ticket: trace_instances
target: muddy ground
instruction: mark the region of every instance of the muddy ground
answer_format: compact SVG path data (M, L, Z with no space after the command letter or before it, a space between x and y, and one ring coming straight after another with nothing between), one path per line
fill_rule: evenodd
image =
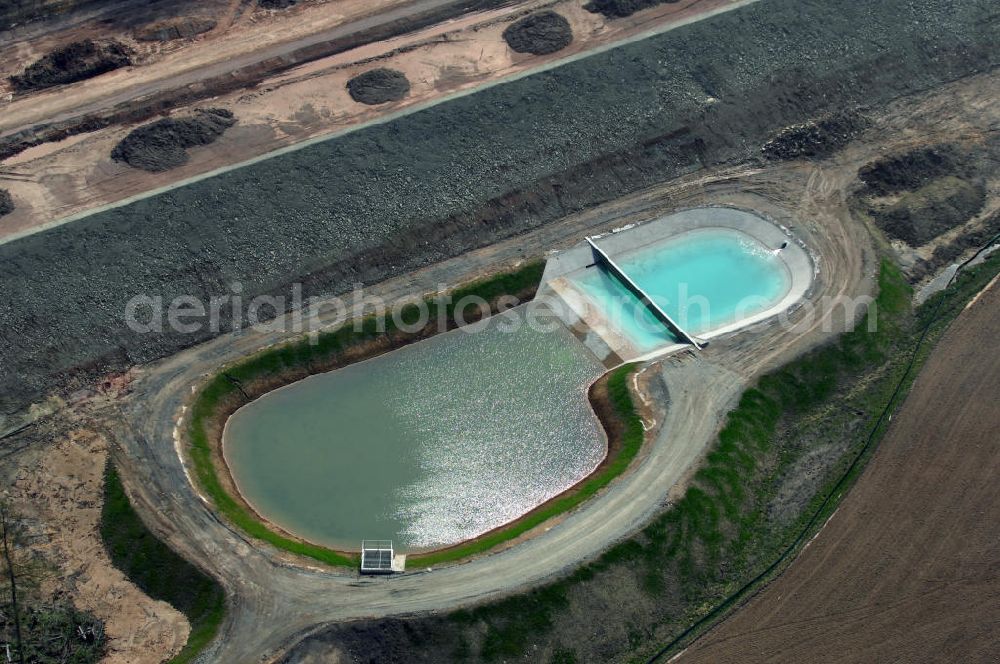
M16 298L0 304L0 324L7 355L0 371L0 412L17 409L49 389L163 356L213 335L209 332L136 334L123 325L124 304L136 294L207 297L240 282L244 296L282 292L301 279L306 294L347 291L353 283L370 283L521 233L597 203L708 166L755 158L768 138L783 127L854 105L876 104L997 65L997 31L989 3L926 2L918 6L900 0L875 4L766 1L377 125L0 246L0 278Z
M995 283L959 317L936 348L868 468L831 521L785 573L724 623L700 639L675 661L682 663L767 662L996 661L1000 654L995 627L1000 618L1000 581L995 573L1000 560L995 528L1000 515L1000 492L994 475L1000 456L997 438L1000 422L995 396L1000 392L1000 290Z

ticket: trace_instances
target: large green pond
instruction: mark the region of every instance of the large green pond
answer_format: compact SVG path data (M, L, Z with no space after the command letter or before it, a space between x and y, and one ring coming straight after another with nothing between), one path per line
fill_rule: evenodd
M394 540L399 550L412 551L460 542L509 522L590 474L607 451L603 433L587 401L586 388L604 369L562 325L544 332L526 323L525 306L494 318L474 332L456 330L358 364L307 379L265 395L237 411L228 422L224 438L224 455L241 493L260 514L290 532L314 542L340 548L356 549L363 538Z

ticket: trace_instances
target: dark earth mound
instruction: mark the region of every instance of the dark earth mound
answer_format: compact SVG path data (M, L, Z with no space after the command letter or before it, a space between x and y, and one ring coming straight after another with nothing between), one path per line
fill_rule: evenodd
M166 118L138 128L129 133L111 152L112 159L146 171L159 172L180 166L188 161L187 148L214 143L229 127L237 122L232 112L224 109L198 109L192 117L175 119Z
M897 200L887 204L873 203L869 211L879 227L890 236L904 241L914 247L922 246L939 235L969 220L983 209L986 201L985 186L980 182L973 182L954 176L949 175L934 180L914 191L902 193Z
M918 259L915 263L907 272L909 278L912 283L916 283L933 274L946 265L954 262L971 250L985 245L987 241L996 236L1000 231L1000 212L995 212L984 220L982 224L968 232L964 232L948 242L937 246L929 259Z
M296 4L297 0L259 0L258 5L263 8L268 9L286 9Z
M905 242L913 247L922 246L947 231L967 222L983 210L986 200L986 188L981 176L988 170L992 170L995 157L990 150L974 150L970 152L954 145L944 144L910 150L905 153L888 156L859 168L858 177L866 185L855 195L878 227L891 237Z
M135 38L140 41L158 41L163 42L190 38L209 31L215 28L217 23L214 19L196 18L185 18L153 24L145 27L136 32Z
M372 284L547 225L581 210L702 169L760 158L760 147L782 129L847 108L872 108L1000 65L1000 29L990 2L811 0L768 0L740 8L395 118L122 205L0 245L0 282L11 297L0 300L0 414L14 411L53 390L76 390L94 377L162 357L216 335L206 327L191 335L171 330L139 335L123 321L124 305L139 292L165 297L192 294L204 302L240 281L245 303L260 294L291 296L291 284L303 283L303 296L348 293L355 283ZM607 661L594 650L587 650L579 661ZM630 616L613 614L617 630ZM723 103L704 104L706 92ZM525 253L549 248L525 246ZM232 317L222 311L221 327Z
M962 175L966 171L963 161L951 146L935 146L915 150L901 155L885 158L862 167L857 175L867 186L870 193L877 195L885 195L902 191L914 191L936 178L950 174Z
M70 44L46 55L27 67L22 74L10 76L10 81L15 89L22 92L47 88L70 83L92 77L131 64L132 49L114 40L97 41L88 39Z
M380 68L365 72L349 80L346 86L350 95L354 101L370 105L375 105L402 99L409 93L410 83L402 72L386 68Z
M849 142L865 127L866 123L859 115L840 114L785 128L763 146L762 151L766 158L774 160L793 159L807 157L821 158L830 156Z
M636 12L656 6L660 4L673 4L680 0L594 0L586 5L582 8L592 13L598 13L608 18L618 18L630 16Z
M504 30L503 37L512 50L518 53L527 53L537 55L549 54L560 50L569 45L573 39L572 30L567 19L550 9L532 14L513 23Z
M6 189L0 189L0 217L11 213L15 208L11 195Z

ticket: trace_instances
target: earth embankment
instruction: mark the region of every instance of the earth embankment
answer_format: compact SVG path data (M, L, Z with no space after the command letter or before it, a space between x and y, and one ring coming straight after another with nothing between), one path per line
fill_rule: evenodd
M133 332L124 323L125 304L138 293L170 299L187 294L207 303L211 295L227 294L238 281L245 302L259 294L287 294L292 282L302 282L305 295L349 291L355 283L372 283L533 229L581 209L708 166L757 158L762 145L780 129L846 107L880 103L996 66L1000 56L994 47L1000 36L990 3L929 1L918 5L900 0L872 3L765 0L751 5L521 79L118 207L0 246L0 279L14 296L0 305L0 327L6 360L0 368L0 412L11 412L52 389L164 356L218 334L206 325L196 332ZM220 327L224 332L230 319L224 309Z
M786 572L727 621L689 648L678 662L741 662L997 661L1000 650L993 627L1000 619L1000 581L995 572L1000 561L995 525L1000 519L1000 488L994 474L1000 459L1000 413L995 406L1000 385L1000 290L995 283L967 308L937 345L868 468L829 523Z

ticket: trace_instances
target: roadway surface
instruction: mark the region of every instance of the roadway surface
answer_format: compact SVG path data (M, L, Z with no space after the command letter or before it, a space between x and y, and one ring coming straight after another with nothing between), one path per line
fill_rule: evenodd
M448 567L390 578L362 579L354 573L321 569L252 541L219 518L190 485L178 453L183 410L197 384L217 367L284 338L281 334L249 332L226 336L141 369L131 394L107 420L124 479L139 510L158 534L221 580L230 595L229 611L209 659L221 662L269 660L303 636L333 621L445 609L493 598L544 581L592 557L641 526L665 505L669 494L713 439L720 421L753 375L825 338L821 317L799 320L793 328L765 325L754 334L721 338L696 357L679 356L655 366L669 393L669 409L641 464L591 501L542 533L504 551ZM871 273L866 230L853 224L839 201L810 201L810 174L786 166L766 171L746 171L695 178L654 188L550 225L515 240L499 244L374 287L367 292L390 299L435 291L439 284L453 284L523 258L526 246L536 255L546 249L582 242L585 235L606 231L630 221L655 217L678 206L714 203L753 208L791 227L805 204L813 221L800 225L796 233L822 261L823 269L808 297L867 294Z

